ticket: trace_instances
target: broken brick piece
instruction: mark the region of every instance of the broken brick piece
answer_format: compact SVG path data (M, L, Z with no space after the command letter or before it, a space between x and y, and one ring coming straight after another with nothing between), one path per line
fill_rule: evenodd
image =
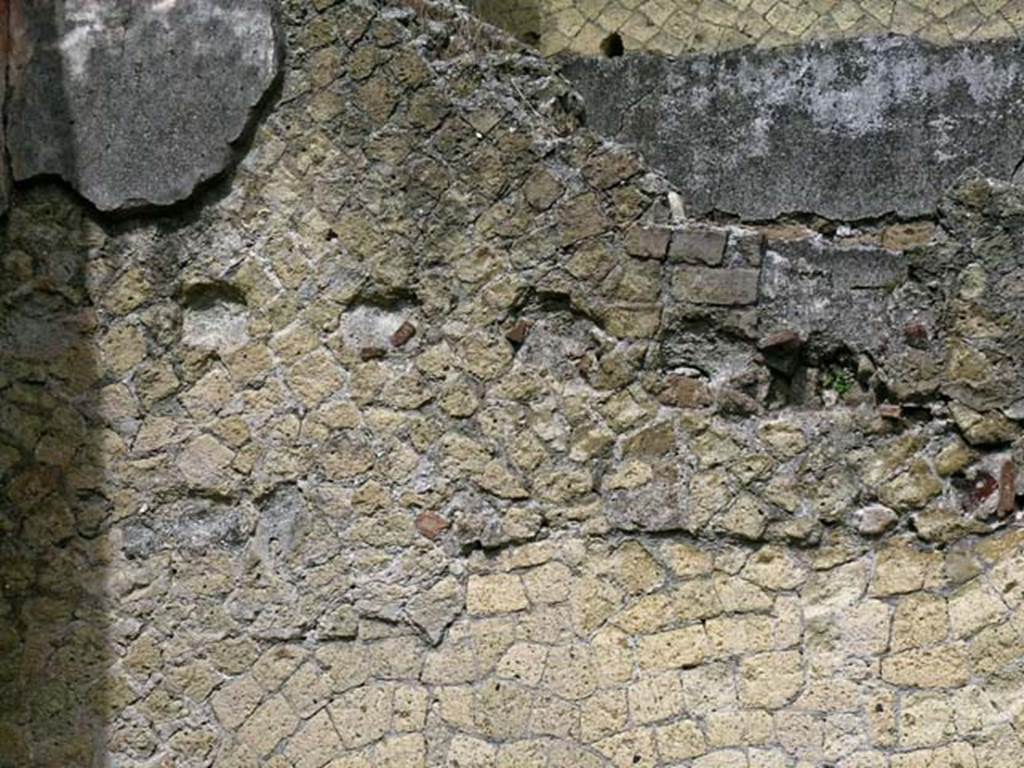
M368 346L360 349L360 359L363 361L375 360L384 358L387 354L385 349L378 347Z
M405 321L392 335L390 339L392 346L396 348L402 347L411 340L416 333L416 328L412 323Z
M978 473L969 492L966 505L969 510L975 509L979 506L988 498L997 491L999 485L994 477L988 473L983 471Z
M436 540L449 525L448 521L444 518L432 512L423 512L416 517L415 522L415 526L419 533L430 540Z
M505 334L507 340L512 344L519 345L523 343L532 325L531 321L519 320Z

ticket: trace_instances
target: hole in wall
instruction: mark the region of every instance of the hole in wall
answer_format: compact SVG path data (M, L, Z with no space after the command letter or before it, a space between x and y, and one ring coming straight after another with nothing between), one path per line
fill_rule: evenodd
M341 321L342 338L345 344L352 349L385 350L394 345L393 341L402 326L415 316L415 304L402 297L363 296L361 301L352 305L343 313Z
M622 56L624 53L624 46L621 36L616 32L612 32L603 39L600 46L601 53L606 57L611 58Z
M190 285L183 293L181 301L184 310L182 340L186 345L223 352L230 352L248 343L248 312L244 295L237 287L218 282Z
M190 285L183 289L181 301L186 308L198 310L204 310L209 309L221 303L231 303L243 305L246 303L244 293L238 288L229 284L220 282L205 282Z

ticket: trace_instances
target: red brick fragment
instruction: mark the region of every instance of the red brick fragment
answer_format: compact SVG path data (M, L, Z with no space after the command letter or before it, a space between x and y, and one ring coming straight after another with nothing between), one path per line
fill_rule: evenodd
M967 509L975 509L980 505L994 493L998 490L999 485L994 477L990 474L986 472L979 472L969 493L967 500Z
M444 518L432 512L423 512L416 517L415 522L415 526L420 534L431 540L436 540L441 534L449 526L449 522Z
M402 347L411 340L416 333L416 328L412 323L405 321L392 335L390 339L392 346L396 348Z
M525 320L518 320L505 334L507 340L512 344L519 345L523 343L532 326L532 322Z
M380 359L385 358L387 353L385 349L378 347L368 346L360 349L360 359L365 362L365 361Z
M886 403L878 406L878 413L882 418L893 419L899 419L902 415L902 409L900 405Z

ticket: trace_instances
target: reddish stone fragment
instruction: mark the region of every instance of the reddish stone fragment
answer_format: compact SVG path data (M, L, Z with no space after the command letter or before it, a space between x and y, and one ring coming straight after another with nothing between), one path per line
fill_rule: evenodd
M713 401L711 392L707 384L703 380L685 376L673 376L668 379L666 387L659 395L659 400L662 404L675 407L692 408L710 405Z
M448 521L444 518L432 512L423 512L416 517L415 522L415 526L421 535L431 540L436 540L449 525Z
M758 344L758 348L763 351L772 351L793 350L799 348L802 344L802 338L798 332L791 330L784 330L769 335L761 339Z
M371 347L364 347L360 349L360 359L363 361L375 360L384 358L387 354L385 349L378 347Z
M894 404L882 404L878 406L878 413L882 418L895 419L901 418L902 414L901 406Z
M519 320L505 334L507 340L513 344L518 345L523 343L532 325L531 321Z
M725 387L719 391L718 404L722 413L746 416L760 414L764 408L758 400L737 388Z
M416 333L416 327L406 320L392 335L390 340L393 347L398 348L403 346L411 340Z
M927 347L929 339L928 328L922 323L916 322L905 324L903 331L906 342L911 346L917 348L923 348Z
M968 509L975 509L999 489L999 485L993 476L986 472L979 472L968 495L967 504Z
M1012 461L1007 461L1002 464L1000 475L999 490L998 511L1000 515L1008 515L1016 510L1015 470Z

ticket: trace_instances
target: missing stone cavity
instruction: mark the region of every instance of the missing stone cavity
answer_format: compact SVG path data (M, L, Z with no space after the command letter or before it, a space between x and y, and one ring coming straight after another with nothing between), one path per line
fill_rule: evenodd
M621 57L624 53L624 44L621 36L616 32L612 32L603 39L600 46L601 54L607 58Z
M188 287L182 297L183 316L182 341L185 345L221 352L230 352L247 344L249 316L244 295L237 287L224 283L215 282L198 284Z

